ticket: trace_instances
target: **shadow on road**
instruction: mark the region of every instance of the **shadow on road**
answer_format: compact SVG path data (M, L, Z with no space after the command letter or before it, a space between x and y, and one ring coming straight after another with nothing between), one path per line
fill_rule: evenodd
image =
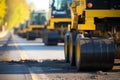
M20 40L16 42L18 43L15 43L13 39L11 37L6 41L0 41L0 44L6 43L1 47L0 46L0 50L4 50L5 47L7 51L8 50L16 50L16 48L15 44L17 44L17 47L24 48L26 49L24 50L32 50L30 49L35 50L63 50L64 44L63 44L56 46L46 46L40 41L39 40L35 41L30 41Z
M29 74L29 69L28 71L29 67L31 69L33 73L38 74L44 74L42 73L46 74L59 73L72 73L76 72L76 71L75 67L70 67L70 65L66 63L62 60L47 60L41 61L43 60L39 61L29 60L22 61L23 60L19 61L15 61L5 62L0 62L0 74Z
M63 45L53 46L47 46L39 44L31 44L33 43L29 44L23 43L22 44L18 44L17 47L13 44L9 43L11 44L5 44L4 46L0 47L0 51L8 51L17 50L18 48L22 50L29 50L27 51L34 50L44 50L42 51L49 50L54 50L52 51L57 50L64 50L64 46Z
M31 60L24 60L26 61L20 60L22 61L16 61L4 62L0 62L0 74L30 74L29 72L29 68L31 69L33 73L38 74L46 74L61 73L75 73L77 72L75 67L71 67L68 63L66 63L62 60L46 60L42 61L41 59L41 61ZM120 67L119 69L115 69L114 71L114 69L108 72L120 72ZM92 73L96 73L94 72L89 72Z

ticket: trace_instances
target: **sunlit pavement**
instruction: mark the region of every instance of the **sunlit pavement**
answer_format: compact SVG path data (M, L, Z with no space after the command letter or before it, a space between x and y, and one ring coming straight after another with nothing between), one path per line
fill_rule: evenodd
M0 80L87 80L85 79L92 80L104 80L108 79L109 80L113 80L113 77L115 77L114 80L119 80L120 78L120 72L119 68L118 70L107 73L107 76L105 73L97 74L97 72L83 72L77 73L75 67L70 67L70 65L64 62L64 44L61 43L57 46L46 46L43 44L41 39L38 39L34 41L28 41L15 35L12 35L10 40L9 40L7 45L5 45L2 47L0 47Z
M64 63L64 57L63 44L59 44L58 46L44 46L41 39L38 39L34 41L28 41L19 37L15 35L12 35L11 39L9 40L7 45L5 45L2 47L0 47L0 75L0 80L30 80L34 80L49 79L43 74L48 73L60 73L65 72L67 71L63 69L65 68L69 68L61 65L62 64ZM58 63L59 62L61 63Z

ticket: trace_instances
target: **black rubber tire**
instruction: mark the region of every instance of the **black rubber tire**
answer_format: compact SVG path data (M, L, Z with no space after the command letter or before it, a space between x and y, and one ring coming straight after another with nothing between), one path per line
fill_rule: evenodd
M75 55L76 51L75 49L76 37L77 33L76 32L72 32L70 33L69 46L69 51L70 55L69 58L71 67L72 66L76 66L75 56L77 55Z
M26 33L23 33L22 36L22 38L27 38L27 37Z
M19 36L22 37L22 33L19 33Z
M58 43L59 39L59 35L57 31L44 30L44 34L43 39L44 44L48 46L56 46Z
M107 70L105 71L112 69L114 62L115 47L113 42L114 41L109 39L93 38L84 38L83 40L79 34L76 39L76 66L78 71L85 70L104 70L102 71Z
M69 57L70 53L69 52L69 45L70 33L68 31L65 35L64 42L64 50L65 62L69 63L70 62Z
M39 31L38 36L39 34L38 38L43 38L43 29Z
M33 32L27 32L27 40L35 40L36 37Z
M25 37L24 36L23 32L22 34L21 32L21 38Z

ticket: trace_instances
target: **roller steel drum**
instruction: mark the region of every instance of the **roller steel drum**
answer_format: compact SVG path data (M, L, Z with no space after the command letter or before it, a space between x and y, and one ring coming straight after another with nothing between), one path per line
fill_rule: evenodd
M27 34L26 38L27 36L27 40L35 40L36 36L36 33L32 32L27 32L26 36Z
M108 70L112 69L114 62L115 47L114 46L113 40L109 39L95 38L86 38L82 39L80 35L78 35L76 41L76 66L78 71L83 70Z
M44 30L43 43L44 41L45 45L57 45L59 39L59 35L57 31L54 31Z
M65 58L65 62L68 62L66 63L70 62L69 57L70 53L69 52L69 45L70 33L68 31L65 35L64 42L64 52Z
M75 60L76 55L75 52L76 54L75 46L76 42L76 38L77 34L76 32L71 32L73 33L70 33L69 45L69 49L70 57L69 55L70 59L70 65L72 66L76 66L76 58Z

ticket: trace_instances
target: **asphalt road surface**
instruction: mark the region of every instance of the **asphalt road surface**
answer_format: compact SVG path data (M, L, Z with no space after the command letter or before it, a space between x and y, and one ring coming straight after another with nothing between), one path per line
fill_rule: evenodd
M108 72L97 71L89 72L77 72L75 68L76 67L71 67L69 64L64 62L64 44L62 44L62 43L57 46L46 46L43 44L41 39L37 39L34 41L28 41L24 39L12 34L11 38L8 41L4 46L0 47L0 80L120 80L120 64L119 66L120 60L116 60L115 66L114 66L113 70L112 70Z

